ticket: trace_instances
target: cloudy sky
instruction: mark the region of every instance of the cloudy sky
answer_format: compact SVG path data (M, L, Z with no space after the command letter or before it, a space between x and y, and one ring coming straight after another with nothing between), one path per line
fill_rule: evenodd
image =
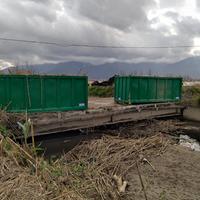
M0 0L0 37L9 38L32 40L55 42L63 44L115 45L116 46L160 46L193 45L200 46L200 0L14 0ZM31 64L47 62L58 62L74 60L79 61L86 61L95 63L119 61L134 62L148 61L167 62L173 62L191 56L200 54L200 48L172 49L107 49L71 47L67 48L49 45L44 45L17 43L0 41L0 66L7 66L13 64Z

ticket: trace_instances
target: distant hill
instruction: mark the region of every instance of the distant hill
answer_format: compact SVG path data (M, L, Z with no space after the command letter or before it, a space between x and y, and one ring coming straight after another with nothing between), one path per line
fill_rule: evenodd
M168 75L173 76L180 76L189 77L197 79L200 79L200 57L191 57L178 62L172 64L162 63L147 62L141 63L125 63L121 62L107 63L98 65L94 65L89 63L81 62L65 62L54 64L41 64L27 67L28 69L40 74L74 75L88 75L89 79L96 80L100 80L107 79L112 76L116 74L123 75L129 74L144 75L150 74L155 75L160 75L164 76ZM26 68L24 65L19 68ZM2 70L5 72L7 70Z

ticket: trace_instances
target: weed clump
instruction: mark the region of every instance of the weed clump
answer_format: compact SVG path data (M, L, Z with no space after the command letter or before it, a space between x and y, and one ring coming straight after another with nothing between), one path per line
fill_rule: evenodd
M189 106L195 106L200 107L200 85L196 85L194 86L189 86L183 87L182 103L183 104Z
M112 97L114 94L114 87L112 86L90 86L89 89L89 94L90 96L103 97Z

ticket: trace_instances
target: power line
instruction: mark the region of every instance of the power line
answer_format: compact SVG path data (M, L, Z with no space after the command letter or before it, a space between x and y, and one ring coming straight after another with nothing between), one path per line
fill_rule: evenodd
M6 38L0 37L0 39L1 41L14 42L26 43L37 44L52 45L62 47L67 47L65 48L71 47L75 47L92 48L100 48L117 49L167 49L184 48L200 48L200 46L187 45L183 45L167 46L123 46L105 45L99 45L81 44L73 44L61 43L45 41L29 40L20 39L10 38Z

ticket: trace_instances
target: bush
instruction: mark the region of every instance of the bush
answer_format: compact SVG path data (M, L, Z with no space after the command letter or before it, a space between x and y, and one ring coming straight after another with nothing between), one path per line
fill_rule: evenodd
M184 87L183 90L183 94L188 95L200 95L200 86L187 86L189 87Z
M198 106L199 108L200 104L200 86L198 85L194 85L196 86L189 86L183 87L182 99L182 103L183 105L192 106Z
M112 86L89 86L89 96L105 97L112 97L114 93L114 87Z

